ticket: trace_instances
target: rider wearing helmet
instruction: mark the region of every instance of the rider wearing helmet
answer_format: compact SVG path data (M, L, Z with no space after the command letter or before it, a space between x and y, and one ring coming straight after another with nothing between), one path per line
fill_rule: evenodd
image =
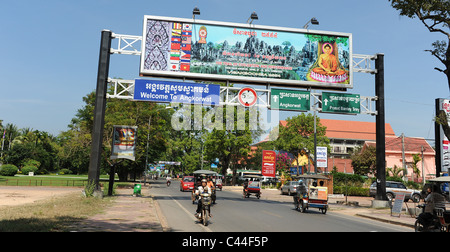
M206 179L202 179L201 184L201 186L198 186L197 190L195 192L196 195L199 195L205 192L206 192L211 195L211 188L207 186L207 181ZM201 200L198 200L198 203L196 213L195 215L198 216L200 214L202 207L202 205Z

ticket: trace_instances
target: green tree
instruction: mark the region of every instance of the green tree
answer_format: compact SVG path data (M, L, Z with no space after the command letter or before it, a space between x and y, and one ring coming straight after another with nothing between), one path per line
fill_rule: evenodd
M303 113L291 118L286 119L287 124L284 126L280 125L279 130L279 135L274 144L277 150L284 150L293 154L296 158L302 150L304 150L311 155L315 154L314 153L314 116L310 113L307 114ZM329 143L329 139L325 136L326 132L326 127L320 123L320 118L316 117L316 132L317 146L325 146L330 149Z
M262 131L259 129L251 130L251 126L249 121L250 113L256 112L245 108L243 115L239 111L236 106L228 106L222 110L224 115L227 115L227 109L234 109L233 113L234 117L233 124L230 123L227 128L227 121L219 122L223 125L222 129L214 128L210 132L206 133L204 145L204 150L208 160L213 160L218 157L220 161L221 174L226 174L228 168L231 168L233 175L232 180L233 185L236 181L236 172L239 166L244 166L251 149L251 144L261 135ZM237 124L244 119L245 127ZM214 115L212 120L216 120ZM223 115L222 119L227 118Z
M40 141L37 136L33 136L33 133L28 133L29 139L34 139L31 141L27 141L20 143L15 143L6 153L5 161L10 164L13 164L19 167L23 167L28 160L31 159L38 161L41 164L38 172L43 173L54 170L57 163L57 150L52 143L51 144L52 139L48 137L44 138L40 137Z
M395 164L393 168L388 168L387 167L386 172L388 176L390 172L392 175L392 177L397 178L401 178L400 173L404 174L405 170L404 168L400 168L396 165Z
M450 89L450 30L449 32L450 24L450 1L446 0L389 0L393 8L400 11L400 16L406 16L413 19L418 18L429 31L433 33L441 33L445 38L445 40L438 40L432 43L432 49L426 50L425 51L429 52L443 64L444 68L435 67L434 69L445 74L447 78L448 86ZM444 111L441 109L436 118L436 122L443 126L444 133L450 140L450 128L448 124L448 119Z
M420 170L417 165L421 160L420 154L418 152L417 154L413 154L413 161L412 165L413 171L413 176L413 180L415 176L419 177L420 175Z
M109 173L112 135L113 125L129 125L138 127L136 149L136 162L126 160L117 164L116 169L120 180L126 180L128 174L132 174L139 175L145 170L145 160L148 154L148 160L150 164L164 158L166 145L166 141L170 127L170 110L165 109L166 105L160 105L153 103L132 101L117 99L110 99L106 105L104 131L102 149L103 147L102 156L101 173ZM75 173L86 173L88 170L92 138L91 133L93 125L93 114L95 98L95 92L92 92L83 97L85 105L80 109L72 120L68 131L62 133L58 136L58 140L61 146L59 153L61 160L61 167L67 168L71 170ZM147 136L149 133L149 148L147 153ZM151 121L149 126L150 116Z
M360 175L375 174L376 170L376 148L373 146L369 146L366 148L362 149L362 151L355 151L351 156L352 164L354 171L354 173Z
M445 69L435 67L436 70L443 73L447 76L449 89L450 87L450 30L449 32L450 24L450 1L446 0L390 0L392 7L400 11L400 16L406 16L410 18L418 18L430 32L437 33L441 33L447 40L437 40L432 44L433 50L427 50L444 65Z

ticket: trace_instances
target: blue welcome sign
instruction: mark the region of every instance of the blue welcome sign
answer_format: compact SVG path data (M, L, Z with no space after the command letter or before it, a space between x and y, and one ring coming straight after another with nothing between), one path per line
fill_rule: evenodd
M183 82L163 81L158 80L136 79L134 87L134 100L158 102L163 103L172 103L170 102L182 103L206 105L219 105L220 85L210 84L187 83Z

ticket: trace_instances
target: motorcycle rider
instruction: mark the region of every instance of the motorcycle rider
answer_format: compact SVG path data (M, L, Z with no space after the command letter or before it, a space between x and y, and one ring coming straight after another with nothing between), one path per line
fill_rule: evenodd
M432 187L432 192L428 194L426 198L424 200L427 204L426 203L425 211L426 213L430 213L432 214L435 208L445 208L445 197L440 193L440 189L438 185L434 184Z
M216 197L215 192L215 185L213 181L212 180L211 176L210 175L207 179L207 187L209 187L211 189L212 193L211 197L213 205L214 204L215 204Z
M436 211L435 213L436 208L440 208L444 209L445 205L445 197L440 193L439 186L435 184L433 186L432 184L432 190L430 190L431 188L427 188L428 194L424 200L426 204L425 204L423 213L419 214L417 218L417 222L421 223L423 226L424 230L428 230L430 228L437 228L436 224L439 224L439 222L436 218Z
M199 195L205 192L207 192L210 196L211 194L211 188L207 186L207 181L206 179L202 179L201 184L201 186L198 186L196 192L195 190L195 195ZM201 212L202 207L202 203L201 200L198 200L197 208L195 216L198 218ZM211 214L210 212L210 216L212 216Z
M166 182L169 186L171 182L171 177L169 174L166 178Z
M299 202L299 199L302 199L304 194L307 192L306 187L303 181L303 180L299 179L301 180L298 181L299 183L297 190L297 193L293 195L294 199L294 202L297 203Z
M249 181L247 180L249 179L246 179L243 184L243 189L244 195L245 195L248 188Z
M207 187L211 188L213 191L215 188L215 187L213 182L211 178L212 177L208 177L207 182Z

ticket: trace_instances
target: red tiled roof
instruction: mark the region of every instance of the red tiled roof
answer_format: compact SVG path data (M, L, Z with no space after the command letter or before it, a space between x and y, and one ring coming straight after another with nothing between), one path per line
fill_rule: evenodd
M342 120L324 119L320 119L320 123L327 128L326 133L327 138L344 139L372 140L376 140L376 123L374 122L348 121ZM392 128L389 123L385 123L385 132L386 136L396 136ZM287 122L285 121L280 121L281 126L286 126Z
M405 137L404 140L405 153L421 153L421 149L423 145L424 150L424 154L428 153L429 154L435 154L435 151L424 138L412 137ZM397 153L401 153L402 151L402 138L400 137L386 136L385 140L386 144L386 152ZM376 146L376 142L366 142L365 145L372 146Z

